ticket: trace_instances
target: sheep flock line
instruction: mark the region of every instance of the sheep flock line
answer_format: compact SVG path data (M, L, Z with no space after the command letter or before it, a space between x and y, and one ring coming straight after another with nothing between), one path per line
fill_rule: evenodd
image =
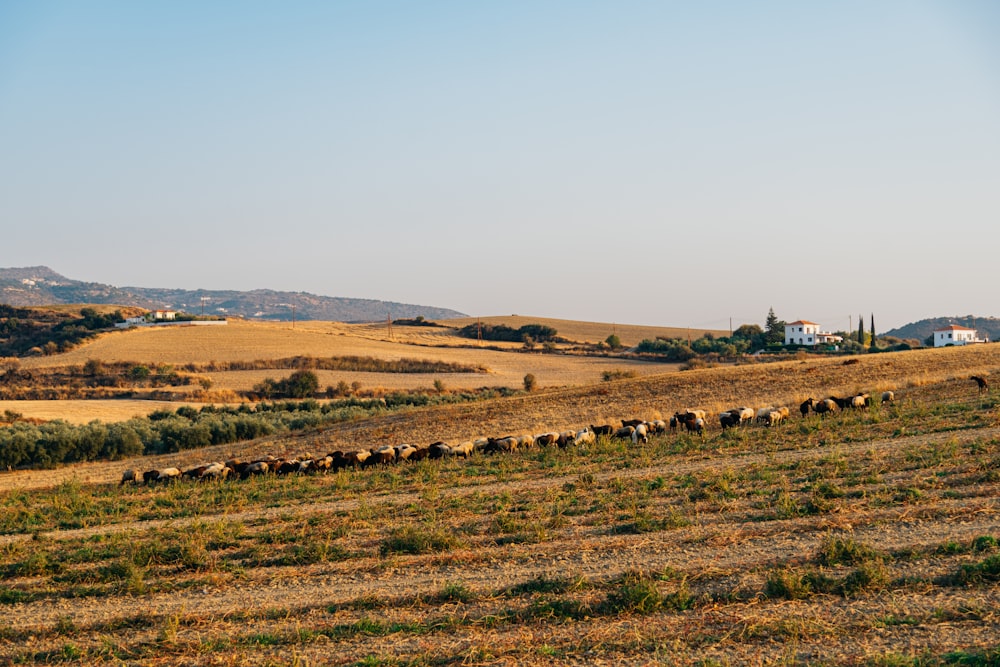
M141 471L130 469L124 471L120 483L147 484L165 483L183 479L201 480L246 479L252 476L323 473L349 468L365 468L431 459L455 457L467 458L478 452L484 454L509 453L528 448L555 446L562 448L592 444L599 437L632 441L635 445L648 442L648 436L683 429L703 437L706 427L706 410L685 409L676 413L668 420L657 419L650 421L639 419L621 420L622 425L591 425L581 430L556 431L533 435L482 437L455 445L440 441L427 445L404 444L352 451L333 451L323 457L306 456L286 459L269 456L249 461L236 459L199 465L184 471L174 467ZM786 407L769 406L761 408L739 407L719 413L719 420L722 430L753 425L777 426L789 418L791 411ZM873 398L865 392L845 398L807 399L798 407L803 418L811 411L821 416L847 409L867 410ZM892 403L895 399L894 391L886 391L881 394L881 403Z

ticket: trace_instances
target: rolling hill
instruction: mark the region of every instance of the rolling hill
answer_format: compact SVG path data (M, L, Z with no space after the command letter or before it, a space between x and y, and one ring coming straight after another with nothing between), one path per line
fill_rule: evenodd
M422 316L428 319L465 317L463 313L445 308L367 299L322 296L303 292L288 292L263 289L247 291L221 290L190 290L167 288L121 287L68 278L44 266L17 268L0 268L0 302L15 306L34 306L64 304L111 304L156 309L171 309L197 314L201 313L241 317L265 320L287 321L292 319L352 322L384 321L387 316L404 318Z

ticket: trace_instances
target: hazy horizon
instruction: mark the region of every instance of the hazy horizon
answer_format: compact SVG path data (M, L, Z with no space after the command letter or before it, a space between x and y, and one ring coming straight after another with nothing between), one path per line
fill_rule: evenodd
M826 6L787 2L697 4L648 2L459 3L455 2L133 3L111 0L91 3L43 2L0 4L0 267L46 266L73 279L123 286L232 290L268 289L429 305L482 316L514 313L561 319L717 329L740 323L762 323L771 306L782 320L808 319L835 331L874 312L878 329L887 330L931 316L997 315L988 272L1000 237L1000 5L983 0L847 2Z

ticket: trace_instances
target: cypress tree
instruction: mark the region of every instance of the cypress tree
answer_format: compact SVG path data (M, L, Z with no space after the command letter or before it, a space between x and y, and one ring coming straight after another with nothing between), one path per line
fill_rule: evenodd
M863 346L865 345L864 322L863 315L859 315L859 319L858 340L859 344Z
M874 315L872 312L871 319L870 331L871 339L869 349L876 349L876 338L874 322Z

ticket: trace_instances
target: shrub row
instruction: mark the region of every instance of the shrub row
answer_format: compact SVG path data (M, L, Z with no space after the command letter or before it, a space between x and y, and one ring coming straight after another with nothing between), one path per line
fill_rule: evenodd
M482 400L512 393L508 390L484 388L480 390L439 395L399 392L373 399L349 398L323 403L314 400L277 402L235 406L205 406L199 409L184 405L175 411L159 410L144 418L134 418L125 422L106 424L96 421L86 425L73 425L63 421L34 424L19 421L0 430L0 468L46 468L64 464L94 460L115 460L140 454L159 454L248 440L280 432L298 431L336 423L360 419L395 409Z

